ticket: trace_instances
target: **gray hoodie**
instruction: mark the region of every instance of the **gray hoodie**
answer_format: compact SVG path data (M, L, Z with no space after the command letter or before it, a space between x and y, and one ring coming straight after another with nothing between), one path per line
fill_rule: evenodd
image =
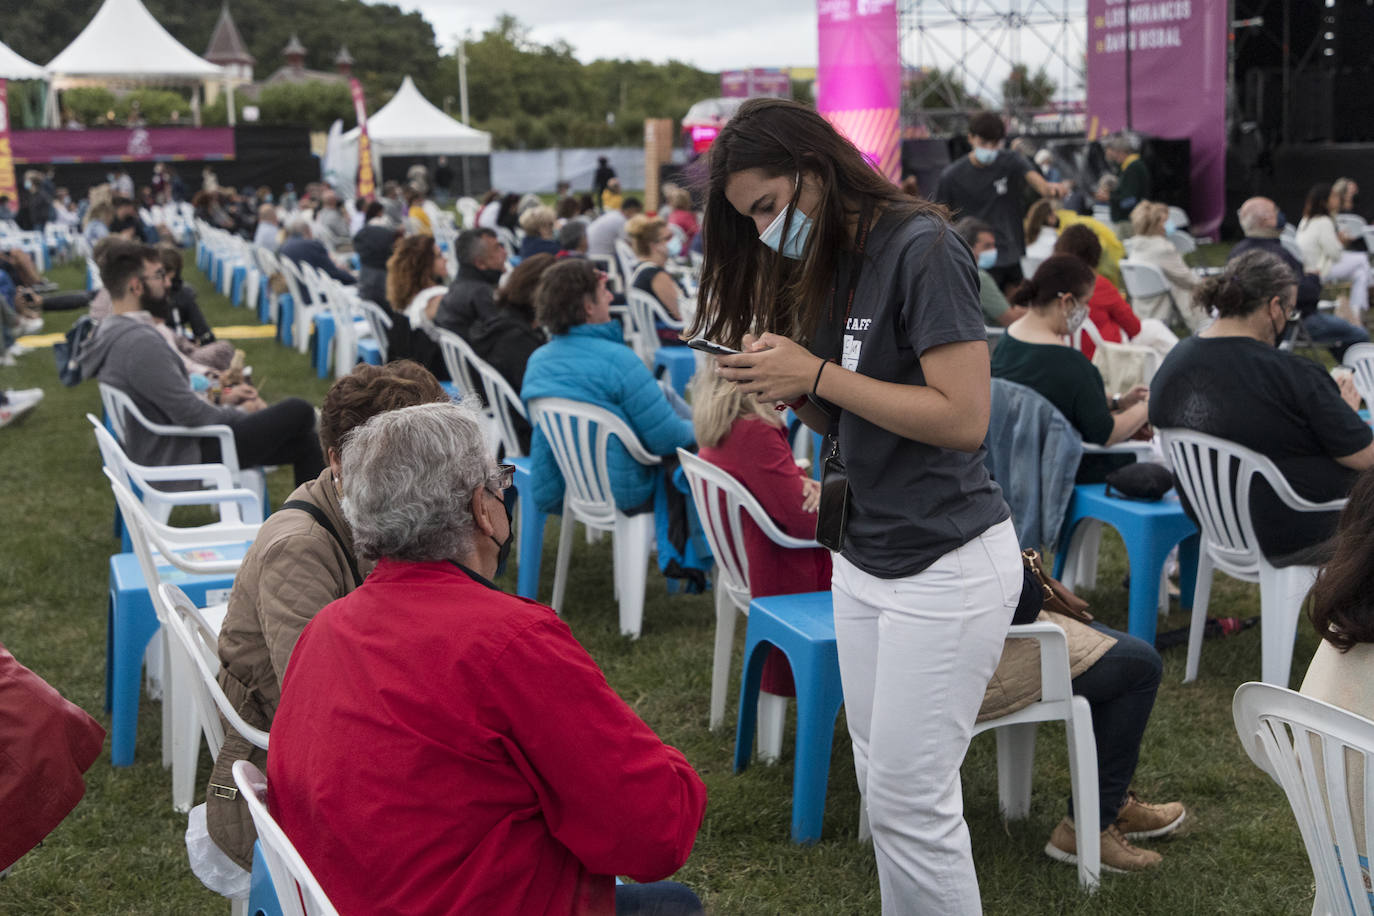
M195 394L190 387L189 377L182 361L153 326L136 315L114 314L102 321L93 337L82 347L79 359L85 378L93 377L128 394L138 409L152 422L171 425L196 426L230 423L242 415L235 408L212 405ZM127 426L125 448L131 460L141 464L159 466L200 463L202 459L198 439L160 436L148 432L134 422Z

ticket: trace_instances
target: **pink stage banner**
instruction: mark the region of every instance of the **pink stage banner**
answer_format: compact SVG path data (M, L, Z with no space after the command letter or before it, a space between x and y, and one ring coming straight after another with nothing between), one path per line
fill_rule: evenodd
M8 81L0 78L0 195L8 196L13 201L18 201L18 194L12 149L7 90Z
M375 192L375 178L367 124L366 103L364 92L358 78L350 78L349 84L359 131L357 150L358 154L357 197L362 200L371 197Z
M1225 108L1228 41L1228 0L1088 0L1087 83L1088 135L1090 140L1127 128L1127 85L1130 89L1130 128L1163 139L1191 139L1191 232L1196 235L1215 235L1223 216L1225 173ZM1127 80L1127 57L1131 74Z
M155 128L63 130L19 130L11 133L16 163L45 163L192 160L233 160L235 153L233 128Z
M900 153L901 63L895 0L818 0L819 54L817 77L817 105L819 112L856 145L877 170L895 182L900 176Z

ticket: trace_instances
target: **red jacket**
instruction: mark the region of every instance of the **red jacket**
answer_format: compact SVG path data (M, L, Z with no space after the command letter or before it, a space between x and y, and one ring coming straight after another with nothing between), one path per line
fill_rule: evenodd
M701 447L699 455L734 476L759 502L765 513L783 532L794 537L810 539L815 537L816 513L802 509L805 474L795 463L784 430L756 418L737 418L726 437L714 447ZM745 549L749 564L751 596L755 597L829 590L832 570L830 552L823 548L804 550L776 546L747 516L743 521ZM785 656L774 651L765 665L762 690L787 697L796 694Z
M1090 311L1089 316L1105 341L1118 343L1122 341L1122 329L1131 337L1138 335L1141 327L1139 319L1111 281L1099 274L1089 304ZM1095 351L1095 345L1085 333L1082 337L1081 352L1091 360Z
M286 670L268 758L269 807L341 913L613 914L615 874L652 882L676 872L689 855L706 806L705 786L679 751L663 744L607 684L602 673L565 624L547 607L504 593L455 564L381 561L362 587L325 607L304 630Z
M94 762L102 749L106 732L95 720L65 698L0 645L0 871L10 866L47 836L75 807L85 793L83 774Z

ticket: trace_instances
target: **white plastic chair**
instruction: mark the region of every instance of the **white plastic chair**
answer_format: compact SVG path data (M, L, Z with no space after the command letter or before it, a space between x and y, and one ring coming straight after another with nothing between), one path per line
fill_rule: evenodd
M680 330L685 326L685 322L672 318L654 295L632 287L626 289L627 315L630 325L629 331L632 346L652 373L655 356L661 345L657 332L656 322L661 321L668 327Z
M715 596L716 626L709 713L709 728L716 729L723 723L727 690L733 653L736 613L747 616L751 595L748 558L745 551L743 520L746 514L767 538L780 547L795 549L817 548L817 542L787 535L769 518L754 496L732 474L680 447L677 452L682 469L687 478L700 520L716 562ZM786 698L759 692L759 743L764 760L776 760L780 754L783 725L787 704Z
M382 364L388 363L389 347L388 331L392 328L393 320L384 308L377 304L357 297L354 303L354 314L366 321L369 327L371 337L379 350Z
M197 575L236 573L242 559L196 559L185 552L227 545L239 545L253 540L260 525L218 523L188 528L174 528L156 521L132 492L109 468L103 472L109 481L129 532L159 624L166 626L170 615L157 589L160 579L158 565L161 560L184 572ZM199 746L199 725L194 707L188 701L190 687L171 663L165 631L160 629L154 639L157 653L168 676L163 693L163 766L171 765L173 806L181 813L189 812L192 804Z
M1177 206L1168 206L1168 217L1179 230L1190 226L1190 218L1186 211Z
M1163 271L1156 265L1133 259L1127 258L1119 261L1119 266L1126 291L1132 302L1164 296L1168 297L1172 309L1178 312L1178 307Z
M467 358L470 366L477 374L483 387L489 411L495 419L499 440L506 457L523 457L525 451L521 448L515 422L517 417L528 422L528 416L519 395L499 371L485 361L472 354Z
M553 610L561 612L570 557L574 521L580 521L591 530L613 531L614 583L619 602L620 632L637 639L641 632L648 559L655 535L652 511L628 517L615 506L608 469L607 453L610 437L615 436L633 459L644 465L660 465L662 459L647 452L629 425L608 410L591 404L560 398L536 398L527 403L533 423L545 436L566 485L552 602Z
M1356 343L1348 348L1343 357L1342 364L1354 370L1352 380L1366 406L1374 410L1374 343Z
M621 294L625 291L625 287L616 258L607 255L587 254L587 260L607 274L609 287L613 293Z
M303 268L308 266L299 263L288 257L282 256L277 259L294 304L294 315L293 342L299 353L308 354L310 345L310 334L314 318L323 308L322 300L315 295L310 281Z
M1240 685L1233 698L1233 716L1236 729L1249 758L1283 788L1299 828L1315 879L1316 893L1312 914L1374 914L1357 851L1361 844L1367 852L1374 848L1374 821L1369 818L1365 800L1374 796L1374 722L1330 704L1272 684L1251 682ZM1364 830L1357 836L1352 813L1357 810L1364 815ZM1357 796L1350 792L1350 777L1364 788Z
M1288 253L1301 263L1303 260L1303 252L1296 239L1296 228L1293 224L1289 223L1280 231L1279 239L1281 244Z
M268 750L269 733L250 725L243 719L225 694L217 678L221 664L218 655L218 636L228 606L222 603L201 610L177 585L162 583L157 586L164 607L168 612L168 628L171 633L173 663L182 663L201 728L209 747L212 760L217 758L225 736L220 718L222 714L236 732L256 747Z
M1197 243L1195 238L1185 231L1180 228L1168 237L1181 256L1185 256L1197 250Z
M468 195L458 199L454 207L461 218L463 228L468 229L475 228L476 220L480 207L478 201Z
M1365 219L1357 214L1349 213L1340 213L1335 216L1335 221L1338 232L1354 238L1363 238L1367 224Z
M1179 490L1193 508L1202 536L1189 636L1185 683L1197 677L1213 572L1215 568L1243 581L1260 583L1261 603L1262 681L1286 687L1289 681L1295 632L1302 604L1318 573L1317 566L1274 567L1266 560L1258 544L1250 511L1250 495L1254 478L1261 477L1291 511L1330 512L1344 508L1345 498L1317 504L1298 496L1272 461L1263 455L1224 439L1184 429L1159 429L1166 453L1171 459Z
M439 345L444 361L452 380L460 386L464 396L482 398L482 390L479 375L473 367L473 360L479 359L468 342L455 332L436 326L433 331Z
M261 771L247 760L235 761L232 770L234 780L249 809L258 837L263 857L267 865L284 916L337 916L337 911L329 900L323 889L280 826L272 817L267 808L267 782Z
M1106 341L1093 321L1088 317L1072 337L1072 347L1082 352L1082 341L1085 336L1099 349L1113 347L1139 354L1143 358L1144 370L1143 384L1148 385L1158 370L1161 360L1158 352L1150 348L1131 344L1129 335L1121 329L1122 342Z
M128 422L132 420L154 435L199 439L215 439L219 442L220 463L227 467L236 486L256 492L264 507L267 503L267 488L264 468L241 468L238 462L237 449L232 429L223 423L194 427L155 423L147 418L134 404L129 395L116 387L100 382L99 389L105 413L121 446L127 442Z
M628 291L636 266L639 260L629 242L622 238L615 238L614 243L614 250L620 275Z

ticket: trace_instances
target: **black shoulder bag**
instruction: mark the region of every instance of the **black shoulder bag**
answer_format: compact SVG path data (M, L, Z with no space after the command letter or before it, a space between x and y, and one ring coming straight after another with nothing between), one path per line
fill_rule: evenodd
M841 409L832 404L827 411L830 417L826 436L827 454L823 464L815 539L821 545L832 551L839 552L842 548L846 529L850 491L845 463L840 453L838 438ZM834 324L835 336L835 356L826 361L837 363L843 352L844 331L851 312L863 262L864 253L872 216L872 203L866 203L861 211L853 267L849 278L845 309L841 314L835 307L837 287L832 291L830 317L833 321L838 313L839 320Z

